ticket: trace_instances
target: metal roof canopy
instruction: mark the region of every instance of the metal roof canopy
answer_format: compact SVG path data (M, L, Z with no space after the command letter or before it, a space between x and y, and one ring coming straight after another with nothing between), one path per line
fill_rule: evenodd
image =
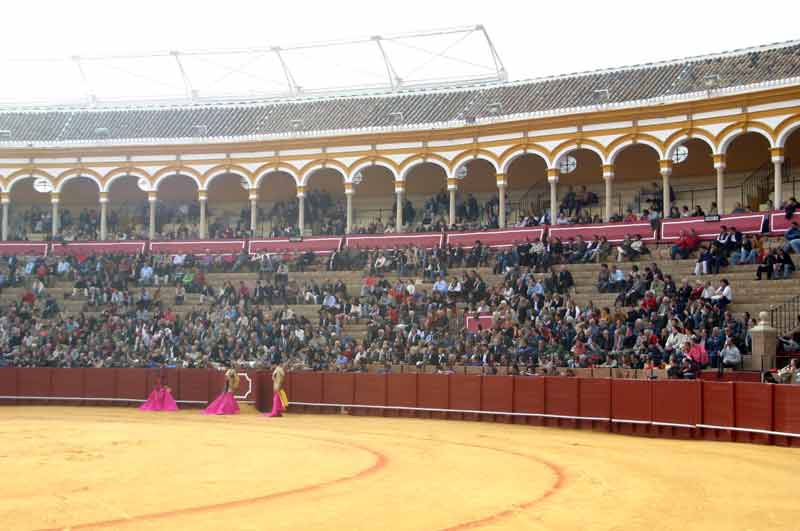
M316 43L248 49L166 51L103 56L73 56L68 58L0 60L0 71L4 72L4 82L0 86L0 106L34 104L63 104L100 105L110 103L162 100L185 102L217 101L235 98L264 98L313 96L374 91L389 92L405 89L503 81L508 80L505 68L484 25L471 26Z

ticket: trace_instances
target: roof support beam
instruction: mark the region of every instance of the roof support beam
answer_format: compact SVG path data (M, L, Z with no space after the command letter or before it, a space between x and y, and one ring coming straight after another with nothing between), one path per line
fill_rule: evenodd
M178 68L180 72L186 94L187 99L194 102L196 98L196 95L192 87L190 79L186 72L180 59L180 53L177 51L171 51L170 54L175 60Z
M276 55L282 67L286 79L290 94L294 96L299 93L299 88L289 69L287 64L283 57L281 52L281 48L276 46L271 49Z
M482 32L487 42L494 63L497 76L501 81L508 81L508 74L500 57L488 33L483 25L478 25L475 29Z
M90 104L94 104L97 102L97 98L93 90L82 64L82 60L80 56L74 56L71 58L79 72L87 99Z
M402 81L395 71L386 51L382 44L380 36L373 36L372 39L377 45L382 57L387 70L387 74L390 85L393 91L397 89L401 85Z

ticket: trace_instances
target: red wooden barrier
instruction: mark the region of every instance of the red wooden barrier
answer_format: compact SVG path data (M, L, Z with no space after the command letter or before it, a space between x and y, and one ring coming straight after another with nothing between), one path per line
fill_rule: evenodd
M424 408L449 409L449 377L445 375L429 374L417 374L418 407ZM418 412L418 416L429 418L446 418L446 414L437 412Z
M144 400L147 396L149 392L147 385L146 371L139 369L122 368L117 370L117 398L127 398L133 400Z
M292 394L290 398L291 401L310 403L323 403L323 377L322 373L310 372L293 372L291 375L291 386ZM299 411L308 411L317 412L321 411L321 407L311 406L299 406Z
M504 376L482 376L481 397L481 407L483 411L512 412L514 404L514 380ZM483 415L484 420L493 420L506 423L511 422L511 416L507 415Z
M715 426L735 426L734 395L734 383L702 381L702 399L703 407L702 416L703 424ZM702 434L704 438L711 440L723 440L728 441L732 440L732 432L726 429L704 428Z
M0 368L0 396L18 396L19 394L17 390L17 368ZM0 404L14 404L16 401L8 399L0 399Z
M248 248L249 254L272 253L283 253L288 252L292 253L313 251L318 254L329 254L339 249L343 241L343 237L330 237L326 238L307 238L300 241L290 241L288 238L284 239L267 239L263 240L257 239L249 241Z
M447 238L449 244L455 247L470 248L479 240L482 244L494 248L508 248L519 242L520 243L527 241L536 241L541 239L545 232L546 226L525 228L489 230L476 232L449 232Z
M481 410L481 389L482 377L479 375L451 375L449 385L449 409L470 410L477 411ZM479 420L480 416L476 413L455 413L448 413L448 418L455 419Z
M611 223L603 224L575 225L564 225L550 226L548 230L551 238L556 237L563 240L580 236L586 241L592 240L595 236L607 238L609 242L619 242L623 241L626 235L633 237L637 235L641 236L642 240L647 242L656 240L658 233L648 221L632 223L628 222Z
M769 229L771 234L778 235L782 235L790 229L792 221L800 221L800 212L795 212L791 219L787 219L784 211L777 211L769 214L770 225Z
M521 413L544 414L546 405L545 386L545 380L541 377L525 377L515 376L513 379L513 411ZM536 425L543 425L542 418L533 416L529 417L515 417L515 422Z
M346 246L350 248L359 249L363 248L374 249L390 249L403 246L411 246L420 247L428 249L443 245L445 237L443 233L433 232L427 233L414 233L363 235L348 235L346 238Z
M720 231L720 226L733 227L745 234L751 234L760 233L766 217L766 213L749 213L745 214L734 214L722 216L719 221L706 222L703 217L694 217L664 220L661 224L661 241L675 241L679 239L681 230L689 231L695 229L702 240L710 240L716 238Z
M650 435L650 423L652 419L652 409L651 380L612 380L612 395L611 408L613 420L622 422L612 422L612 429L616 432L628 434L645 435Z
M92 242L86 241L63 243L53 243L51 247L51 251L54 256L79 255L86 256L94 254L119 254L134 255L144 252L147 242L142 240L136 241L131 240L127 241L98 241Z
M578 395L580 416L611 419L611 379L586 379L578 379ZM610 431L610 422L607 420L600 421L596 420L579 420L579 426L586 429L595 429L603 431Z
M0 256L9 256L13 255L20 256L46 256L49 243L43 242L13 241L14 242L0 242Z
M17 391L19 396L40 397L52 397L50 385L50 369L40 368L17 368ZM39 405L48 403L47 401L37 400L23 400L17 402L20 404L35 404Z
M773 404L773 386L754 383L734 383L734 398L736 427L756 429L770 431L772 430ZM735 432L735 440L767 444L771 443L771 435L748 432Z
M72 370L79 370L83 372L85 395L88 398L117 398L117 370L112 368L91 368L87 369L69 369ZM108 405L108 403L103 401L86 401L90 405Z
M786 433L800 433L800 401L800 386L782 385L774 386L773 429L774 431ZM800 438L781 436L773 436L774 443L782 446L800 446Z
M382 374L359 374L355 379L355 396L354 403L359 404L375 406L385 406L387 402L387 376ZM385 410L374 408L354 408L354 414L377 416L383 416Z
M181 253L197 255L218 254L239 254L245 247L245 240L193 240L189 241L152 241L150 244L151 253L157 253L176 254Z
M580 415L578 396L578 378L545 377L545 413L551 415L569 417L575 417ZM544 425L564 427L577 427L576 419L561 418L544 418Z
M387 405L398 407L417 407L418 403L417 382L417 374L393 374L387 375ZM412 417L417 415L413 411L405 410L388 410L387 413L393 416L405 416Z
M178 395L174 397L178 400L196 401L204 404L208 403L223 390L219 385L213 396L210 394L209 383L211 379L211 371L202 369L179 369L179 391Z
M86 396L85 389L84 379L86 371L79 369L59 368L55 368L51 370L51 392L53 397L60 397L81 398ZM77 401L70 401L69 405L77 405L82 402Z
M674 426L654 425L651 431L663 437L686 438L692 438L694 431L693 426L700 422L700 383L695 381L665 380L652 380L651 384L652 390L652 406L653 410L652 419L654 423L670 424Z
M345 405L354 403L355 393L355 373L323 373L323 398L322 402L328 404L341 404ZM321 412L325 413L337 413L336 409L328 407Z

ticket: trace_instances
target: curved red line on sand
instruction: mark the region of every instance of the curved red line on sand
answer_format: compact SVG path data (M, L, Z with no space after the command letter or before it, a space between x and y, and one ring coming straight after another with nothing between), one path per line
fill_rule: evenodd
M471 529L495 522L510 515L519 510L527 509L547 499L566 485L566 474L562 467L539 457L496 447L425 437L418 437L408 436L409 439L421 440L467 447L490 450L529 459L547 466L554 474L555 480L551 486L537 498L515 505L510 508L485 517L461 523L441 529L440 531L453 531L467 529ZM355 433L367 434L381 436L386 436L385 433L365 431L354 432Z
M493 447L466 443L450 443L474 448L487 449L532 460L545 465L554 473L555 480L551 486L537 498L522 503L516 504L510 508L490 515L485 517L457 524L453 526L441 529L441 531L454 531L458 530L471 529L489 524L506 517L519 510L527 509L543 501L553 495L566 484L566 476L562 467L539 457Z
M303 436L304 438L347 446L368 452L375 457L375 462L368 467L348 476L341 477L318 483L247 499L235 500L214 504L132 516L128 518L123 518L73 525L67 525L59 527L46 529L40 531L61 531L67 529L73 530L82 529L125 525L140 521L149 521L237 507L276 499L298 494L311 492L349 481L360 479L375 473L385 467L390 460L384 454L367 447L347 442Z

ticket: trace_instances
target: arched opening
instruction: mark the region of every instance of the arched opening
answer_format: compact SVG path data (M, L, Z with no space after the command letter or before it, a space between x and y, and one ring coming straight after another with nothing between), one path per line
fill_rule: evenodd
M207 185L208 233L210 238L231 238L244 237L248 233L250 226L249 182L241 175L234 173L226 173L215 176ZM209 214L213 209L213 215Z
M261 176L258 186L258 222L256 234L262 236L289 236L297 234L298 212L298 204L296 194L296 183L291 174L281 171L272 171Z
M119 239L122 233L131 238L144 238L147 233L147 227L149 211L149 206L146 192L139 187L139 180L143 178L135 175L126 175L114 179L110 184L108 190L108 204L107 223L110 239Z
M559 210L574 222L583 223L601 222L605 201L605 185L602 177L603 173L602 160L596 152L586 148L578 148L563 154L558 161L560 170L558 186ZM612 192L612 205L615 210L621 210L621 197L619 192ZM547 184L549 197L549 182Z
M9 240L42 240L47 238L51 232L52 226L52 217L51 194L47 192L40 192L35 189L34 182L39 178L34 176L15 181L11 187L9 197Z
M309 176L307 182L304 206L305 210L305 226L312 228L312 234L345 234L346 210L344 187L344 177L339 170L332 168L321 168L312 172Z
M549 205L549 186L547 180L547 163L539 154L527 153L516 157L511 161L506 170L506 177L510 208L510 217L507 221L512 224L516 223L526 217L540 219Z
M727 147L725 154L726 167L725 172L725 204L735 206L736 202L741 203L741 207L757 211L771 199L774 191L774 181L770 150L770 143L764 135L758 132L746 132L733 139ZM730 212L733 208L728 207L725 213Z
M658 212L662 212L663 194L663 182L660 170L660 154L650 145L638 143L627 146L618 153L614 161L614 201L612 201L612 219L618 219L625 216L629 210L640 215L654 210Z
M681 215L685 212L692 212L699 204L704 211L710 210L711 203L716 201L715 171L713 153L711 146L703 140L695 138L684 141L672 154L672 173L670 177L670 184L674 198L671 206L672 216Z
M407 170L405 180L405 192L403 208L403 222L410 232L425 228L446 226L448 219L449 200L446 188L446 171L440 166L430 162L420 162Z
M461 163L458 168L465 168L466 172L458 182L456 196L456 223L463 226L495 226L499 215L499 201L495 167L486 159L474 158ZM506 201L506 210L509 211L510 203Z
M99 188L96 182L86 177L72 177L61 186L59 210L60 216L60 235L65 240L98 240L100 235L100 223Z
M791 197L797 198L800 193L800 128L797 128L787 137L784 146L784 161L782 176L783 174L783 199L785 200Z
M166 177L157 184L156 232L158 237L169 239L186 239L199 237L200 207L198 197L198 187L196 181L190 177L182 174L173 174ZM208 209L206 215L210 215Z
M396 210L395 187L395 176L389 168L377 164L360 169L360 182L354 183L353 208L353 225L351 229L353 233L378 233L383 232L385 225L394 223Z

